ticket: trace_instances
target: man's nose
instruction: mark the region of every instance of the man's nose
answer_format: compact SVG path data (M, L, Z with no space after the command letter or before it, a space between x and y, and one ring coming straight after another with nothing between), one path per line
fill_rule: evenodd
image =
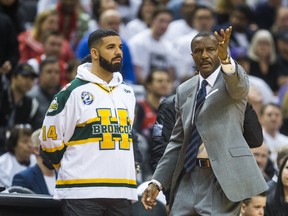
M202 58L204 58L208 57L208 53L206 49L207 48L204 48L202 54Z

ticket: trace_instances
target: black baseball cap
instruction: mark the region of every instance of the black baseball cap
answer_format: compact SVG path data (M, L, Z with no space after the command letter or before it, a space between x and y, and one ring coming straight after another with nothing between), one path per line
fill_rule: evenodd
M32 66L27 63L22 63L18 64L15 68L13 72L13 75L17 75L19 74L23 76L31 76L35 78L38 77L38 76Z

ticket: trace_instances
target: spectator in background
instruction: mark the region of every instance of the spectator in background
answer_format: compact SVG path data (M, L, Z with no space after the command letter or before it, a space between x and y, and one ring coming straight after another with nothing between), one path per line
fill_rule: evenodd
M216 0L215 5L216 23L220 25L221 25L228 22L229 21L229 17L231 13L231 12L237 5L241 4L245 4L247 2L244 0Z
M147 145L146 152L141 152L144 158L142 170L143 172L143 181L149 180L152 174L152 169L150 161L151 157L152 141L152 131L156 120L157 112L160 102L162 98L170 95L172 91L172 85L170 77L168 72L163 70L158 70L156 69L150 72L145 83L146 94L145 99L137 102L136 107L135 122L134 127L138 133L144 136L145 140L147 141Z
M10 187L12 184L12 180L15 174L28 168L35 165L36 161L35 157L32 153L32 148L31 135L33 131L30 125L24 124L16 124L7 135L8 137L6 143L6 147L8 151L0 157L0 186L5 187Z
M270 153L271 151L270 158L273 163L275 168L277 169L277 165L276 160L278 151L283 147L288 146L288 137L280 133L279 130L282 124L282 116L281 109L277 104L271 103L269 103L265 105L264 104L260 111L260 122L263 128L263 133L264 141L269 147Z
M60 89L60 67L58 59L55 57L47 57L40 63L39 76L38 81L33 87L27 94L29 96L36 99L39 103L38 116L36 120L34 120L38 122L37 125L42 125L45 115L51 103L54 96Z
M61 49L64 41L63 35L58 31L49 31L44 34L43 39L43 47L44 53L41 55L37 56L34 58L28 60L27 63L32 66L37 74L39 74L40 73L39 66L43 60L47 58L52 57L56 58L58 60L58 64L60 68L60 86L65 86L68 82L68 80L66 76L66 71L67 63L62 59L61 58Z
M215 30L221 29L222 28L226 28L231 25L233 28L233 33L232 31L229 47L231 49L235 47L243 47L247 49L250 45L250 41L255 31L256 30L251 27L253 19L253 13L251 9L247 4L243 3L244 4L237 4L230 10L232 11L227 11L229 14L229 21L221 25L215 26Z
M124 39L128 40L135 35L140 32L150 27L151 23L152 16L155 10L159 5L159 2L156 0L142 0L138 10L137 17L127 23L125 28L126 34L126 38Z
M265 216L286 216L288 211L288 179L288 157L286 157L280 167L277 183L275 191L275 194L272 199L268 199L267 202L265 210Z
M0 103L0 154L3 154L4 150L5 135L7 130L11 129L15 124L23 124L30 123L34 129L41 127L41 125L37 125L36 120L38 118L38 114L39 104L35 98L29 98L26 94L32 87L37 76L35 72L31 66L26 63L21 64L17 65L12 74L10 86L4 90Z
M92 13L91 18L89 21L89 25L88 23L89 28L88 32L92 32L98 29L99 28L98 24L100 17L101 14L106 10L110 9L117 10L118 8L118 4L114 1L116 0L91 0L92 6Z
M288 85L288 29L285 31L278 32L278 34L276 34L276 47L278 52L277 53L277 64L279 64L279 71L277 81L277 83L280 88L285 85ZM287 17L288 15L288 10L287 12Z
M124 23L126 24L128 22L136 18L137 14L137 12L141 3L141 1L137 0L115 0L115 1L118 5L118 10L120 13Z
M271 29L272 26L275 21L275 19L277 11L281 6L282 0L267 0L263 1L259 1L255 6L255 21L259 29L264 29L268 30Z
M56 181L56 173L54 169L49 169L43 164L43 160L40 154L40 142L39 137L41 130L42 129L37 129L39 130L34 131L31 137L32 143L33 152L36 158L37 163L33 166L26 169L14 175L12 183L12 186L20 186L32 190L34 193L39 194L53 195Z
M276 53L276 49L274 41L272 35L269 31L265 30L258 30L252 38L251 45L248 50L248 56L250 60L250 75L258 77L262 79L267 83L274 93L276 95L279 89L279 86L277 82L279 72L280 68L278 63L276 62L277 58Z
M264 143L259 147L251 149L252 152L260 170L263 175L263 176L267 183L273 177L275 170L272 163L269 163L272 165L272 169L269 173L265 172L268 170L266 169L269 161L269 148L267 144L265 143Z
M254 76L250 74L250 61L248 57L247 50L246 48L242 47L236 47L232 48L230 53L232 58L234 59L243 67L248 75L249 81L249 87L248 100L253 106L257 113L258 114L263 104L266 104L270 102L274 102L276 100L272 90L271 89L267 83L262 79L258 77Z
M11 76L11 72L13 69L17 64L19 60L20 55L19 53L18 46L17 35L14 28L13 29L13 24L7 16L1 13L0 14L0 32L2 32L0 35L0 51L1 49L0 56L0 101L2 96L3 87L7 86L8 82L8 80ZM3 80L5 79L6 81Z
M282 32L288 31L288 8L287 6L285 7L279 7L277 10L276 17L272 26L271 29L270 29L274 37L278 35L281 31Z
M288 145L284 147L283 147L278 151L277 156L277 167L276 172L275 172L273 177L272 178L268 183L269 188L267 192L267 199L269 200L273 199L275 195L275 191L278 179L278 175L279 169L281 166L285 158L288 157Z
M58 14L59 18L58 29L64 36L64 37L70 44L70 45L74 51L75 50L79 42L83 37L88 30L88 25L89 15L82 10L83 9L79 7L79 0L58 0L57 4L56 5L56 10Z
M150 71L154 69L163 69L168 70L173 81L175 80L175 78L177 67L177 60L179 56L173 48L172 42L169 41L162 38L166 31L168 26L172 19L172 13L169 9L165 8L157 8L153 14L150 28L143 31L135 35L128 41L128 45L130 49L133 58L133 62L136 79L136 84L144 84L145 81Z
M192 18L195 10L197 6L197 0L183 0L181 6L180 10L181 18L176 20L174 20L169 24L168 28L163 37L168 40L172 42L174 42L182 36L186 34L188 34L192 32L195 32L193 25L193 20Z
M42 12L43 13L38 14L35 20L34 24L32 28L26 31L21 33L18 37L19 43L20 58L20 62L24 62L30 59L43 54L44 50L43 49L43 42L44 36L47 31L57 31L59 23L59 17L57 11L54 9L50 9ZM64 40L61 52L61 57L65 62L72 58L74 54L67 40Z
M266 206L266 193L264 192L260 194L247 199L243 200L241 207L241 212L240 216L264 216L264 210Z
M108 9L110 10L106 10L100 15L99 22L99 27L103 29L111 29L119 33L120 29L121 22L121 17L120 13L116 10ZM130 83L135 83L135 78L134 69L132 63L132 56L131 56L129 48L126 43L121 37L123 48L122 46L123 54L123 63L121 67L120 72L122 75L125 82ZM81 40L77 48L76 53L77 57L81 59L82 59L87 56L90 52L88 46L88 38L90 34L90 32L88 32L85 37Z
M78 67L81 63L81 61L79 59L75 58L73 59L72 59L68 62L66 70L66 75L68 83L69 83L76 77L77 73L77 69Z
M17 35L22 32L25 31L25 25L24 27L23 17L20 10L21 2L20 4L19 0L0 0L0 13L2 13L8 16L13 24L13 28L14 28Z

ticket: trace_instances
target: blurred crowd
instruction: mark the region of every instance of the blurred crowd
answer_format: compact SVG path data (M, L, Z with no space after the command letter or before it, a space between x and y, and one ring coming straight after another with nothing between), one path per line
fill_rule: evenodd
M233 29L229 47L229 55L245 69L249 77L250 85L248 100L254 107L263 130L264 142L262 146L253 150L257 162L267 181L277 182L277 173L280 167L279 151L285 153L281 160L288 156L288 1L283 0L141 0L0 0L0 156L0 187L11 187L14 175L36 164L39 152L32 143L31 134L41 127L43 119L55 93L66 86L77 75L77 68L89 53L88 44L88 35L99 28L109 28L119 33L123 43L123 62L121 72L125 82L131 85L135 90L137 101L134 127L138 134L138 147L141 155L136 160L139 166L138 184L150 180L153 170L151 163L151 152L153 148L153 131L158 109L162 99L175 93L177 86L194 75L196 70L191 54L190 42L198 32L205 31L213 32L231 25ZM47 172L50 178L44 180L50 184L46 193L52 194L51 189L55 182L54 173ZM287 190L288 199L288 180L281 185Z

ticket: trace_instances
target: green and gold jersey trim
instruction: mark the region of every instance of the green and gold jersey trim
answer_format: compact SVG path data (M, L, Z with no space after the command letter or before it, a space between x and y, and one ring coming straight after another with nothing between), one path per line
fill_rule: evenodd
M62 146L58 146L53 148L42 148L42 150L47 156L51 161L54 167L55 168L60 167L60 162L66 150L66 146L63 141L61 145Z
M60 92L55 95L46 114L48 116L53 116L61 112L64 108L66 104L66 103L70 96L73 90L77 88L90 82L82 80L75 78L72 82L66 85Z
M137 188L137 185L136 180L128 179L121 179L101 178L97 178L95 179L84 179L64 180L57 180L56 183L56 188L65 188L84 187L122 187Z

